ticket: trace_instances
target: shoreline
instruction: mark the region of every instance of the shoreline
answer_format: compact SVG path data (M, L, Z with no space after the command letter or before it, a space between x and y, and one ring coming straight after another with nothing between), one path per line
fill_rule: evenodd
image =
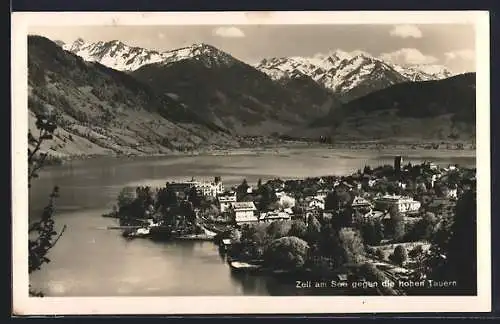
M69 155L63 156L57 155L57 159L61 162L47 164L47 166L56 166L75 161L81 161L102 158L126 158L179 157L202 156L243 156L247 155L252 156L264 154L283 154L295 149L304 149L319 150L323 149L338 150L376 150L380 151L385 150L396 150L415 151L422 150L428 152L438 151L447 152L476 152L475 145L469 143L466 147L463 142L449 142L437 143L433 142L425 143L415 143L379 142L372 141L368 142L346 142L333 144L329 144L302 142L287 142L263 145L263 146L208 149L200 149L187 152L183 151L174 151L166 153L122 154L88 154ZM460 144L464 145L460 148Z

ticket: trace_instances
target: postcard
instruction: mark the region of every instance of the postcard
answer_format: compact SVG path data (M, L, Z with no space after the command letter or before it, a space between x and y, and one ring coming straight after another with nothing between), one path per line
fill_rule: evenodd
M478 11L398 11L317 12L17 12L12 14L12 72L13 313L17 315L144 314L234 314L483 312L491 309L489 74L489 13Z

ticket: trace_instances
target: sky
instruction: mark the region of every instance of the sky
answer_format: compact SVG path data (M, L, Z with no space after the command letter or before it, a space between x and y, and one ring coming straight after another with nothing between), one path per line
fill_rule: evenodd
M362 25L249 25L219 26L209 25L199 26L195 25L175 26L73 26L31 27L28 33L45 36L53 40L59 40L69 43L80 37L89 42L100 41L119 40L129 45L162 51L170 50L198 43L206 43L214 46L249 64L253 64L265 58L296 56L312 56L319 53L327 53L338 49L348 52L360 50L399 64L440 64L457 73L475 71L475 32L473 24L435 24L403 25L380 24Z

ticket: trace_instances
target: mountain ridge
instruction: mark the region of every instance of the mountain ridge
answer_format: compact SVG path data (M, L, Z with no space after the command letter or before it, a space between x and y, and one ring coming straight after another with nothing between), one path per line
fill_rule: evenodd
M443 66L434 64L401 66L359 50L350 52L335 50L325 54L319 53L311 57L298 57L298 56L262 59L258 64L247 64L265 73L275 81L299 73L308 76L321 86L331 91L346 101L360 97L370 92L382 89L394 84L407 81L421 81L442 79L453 75L450 71ZM166 51L160 51L127 45L120 41L116 40L105 42L101 41L88 43L79 38L72 43L63 45L64 49L73 52L88 61L95 61L112 68L128 72L136 71L145 65L159 63L168 64L186 59L199 57L208 52L212 52L213 61L206 63L218 65L224 62L228 54L208 44L200 43ZM221 53L225 54L221 56L217 56Z
M363 51L354 51L350 53L339 50L324 54L317 54L311 57L287 57L264 59L254 66L264 72L276 81L293 73L299 73L309 76L317 82L342 97L347 101L401 82L412 81L436 80L449 77L453 74L443 66L433 65L425 65L401 66L373 56Z
M475 73L466 73L439 80L433 80L414 82L403 82L369 94L346 103L325 117L316 120L303 129L297 129L292 132L305 137L330 137L340 139L366 139L399 138L405 137L415 139L456 140L475 141L476 108Z

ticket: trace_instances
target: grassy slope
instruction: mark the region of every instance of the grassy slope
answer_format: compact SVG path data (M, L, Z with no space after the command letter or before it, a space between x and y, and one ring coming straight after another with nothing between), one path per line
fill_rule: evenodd
M29 42L29 109L31 113L52 110L58 112L61 117L55 143L57 154L64 156L100 154L162 154L185 149L195 149L201 146L209 146L215 143L223 145L236 145L235 140L212 124L203 122L199 117L193 114L180 102L157 95L146 86L139 83L126 74L106 68L97 64L83 62L80 58L61 49L49 40L39 37L30 37ZM35 116L30 113L30 128L34 126L32 120Z
M450 141L458 140L470 142L475 140L475 74L467 74L438 81L432 81L400 84L375 92L346 104L325 117L317 120L308 127L295 129L292 133L298 136L307 137L332 136L339 140L405 140L409 142L418 142L427 140Z

